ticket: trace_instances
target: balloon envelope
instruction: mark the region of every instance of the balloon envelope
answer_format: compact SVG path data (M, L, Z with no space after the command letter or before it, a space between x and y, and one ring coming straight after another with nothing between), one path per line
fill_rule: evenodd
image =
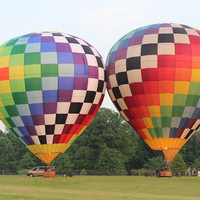
M132 31L120 39L112 48L108 56L106 65L107 69L107 85L109 94L114 104L121 114L152 149L157 150L162 150L165 155L168 162L172 161L174 157L181 148L196 131L199 127L200 107L200 103L199 99L200 95L200 31L185 25L169 23L163 23L146 26Z
M27 34L10 40L0 47L0 116L2 121L9 130L24 143L29 150L46 163L50 163L59 153L64 152L89 124L99 109L104 97L105 89L104 64L103 66L102 58L95 48L80 38L68 34L57 32L41 32Z

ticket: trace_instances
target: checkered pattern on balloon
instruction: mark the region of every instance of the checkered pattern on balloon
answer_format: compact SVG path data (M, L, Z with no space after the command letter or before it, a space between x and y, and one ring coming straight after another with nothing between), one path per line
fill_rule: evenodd
M120 113L152 149L157 150L162 150L166 156L168 161L171 161L176 154L194 133L198 130L200 122L200 66L200 31L185 25L165 23L163 24L156 24L143 27L132 31L124 36L114 45L109 53L106 64L107 76L107 85L109 94L113 102Z
M105 77L105 70L102 58L95 48L80 38L68 34L57 32L42 32L40 33L31 33L10 40L0 47L0 118L7 128L39 158L46 163L50 163L59 153L63 153L68 148L90 123L98 111L103 100L106 88Z

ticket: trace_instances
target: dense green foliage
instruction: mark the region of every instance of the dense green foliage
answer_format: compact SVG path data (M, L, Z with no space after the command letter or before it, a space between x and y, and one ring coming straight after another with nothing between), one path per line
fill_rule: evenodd
M71 146L65 153L58 156L53 163L57 170L62 170L66 172L74 170L83 170L81 169L90 170L88 169L98 170L100 174L108 174L109 176L110 171L114 174L125 174L133 169L139 169L144 168L147 170L153 170L157 167L161 167L161 165L164 161L162 152L151 150L148 146L124 120L118 113L106 108L101 108L97 115L89 126L84 132ZM0 130L0 170L17 170L28 169L38 165L44 165L41 161L26 149L27 148L10 133L7 131L4 133ZM183 170L187 167L196 168L200 167L200 147L199 143L200 139L200 134L196 133L186 144L172 163L172 169L176 171Z
M174 171L183 173L187 167L186 164L183 159L181 155L179 153L174 159L171 165L171 169Z

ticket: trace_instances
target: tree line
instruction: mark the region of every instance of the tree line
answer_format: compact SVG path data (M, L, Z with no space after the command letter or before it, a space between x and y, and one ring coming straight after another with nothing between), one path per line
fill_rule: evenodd
M142 169L155 171L156 167L161 167L161 164L165 162L161 151L154 151L147 145L118 113L110 109L105 108L101 108L94 119L84 132L76 140L65 153L59 155L52 163L56 168L56 170L62 170L60 171L70 172L74 170L95 170L99 172L99 174L118 174L123 171L125 175L129 171ZM30 169L34 167L43 165L43 163L34 155L16 138L7 130L4 132L0 130L0 170L17 170ZM171 164L172 170L179 171L185 171L187 167L196 168L200 171L200 134L198 131L184 146Z

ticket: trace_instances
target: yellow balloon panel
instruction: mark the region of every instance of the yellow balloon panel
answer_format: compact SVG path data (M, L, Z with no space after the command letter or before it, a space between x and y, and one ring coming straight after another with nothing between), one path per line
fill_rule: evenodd
M51 163L51 162L59 153L63 153L68 149L71 144L60 143L58 144L51 144L35 145L31 145L25 146L41 160L45 163Z
M68 149L71 144L67 143L68 144L64 143L60 143L58 144L51 144L35 145L30 145L26 146L32 153L37 154L41 153L42 154L58 153L64 153L65 150Z

